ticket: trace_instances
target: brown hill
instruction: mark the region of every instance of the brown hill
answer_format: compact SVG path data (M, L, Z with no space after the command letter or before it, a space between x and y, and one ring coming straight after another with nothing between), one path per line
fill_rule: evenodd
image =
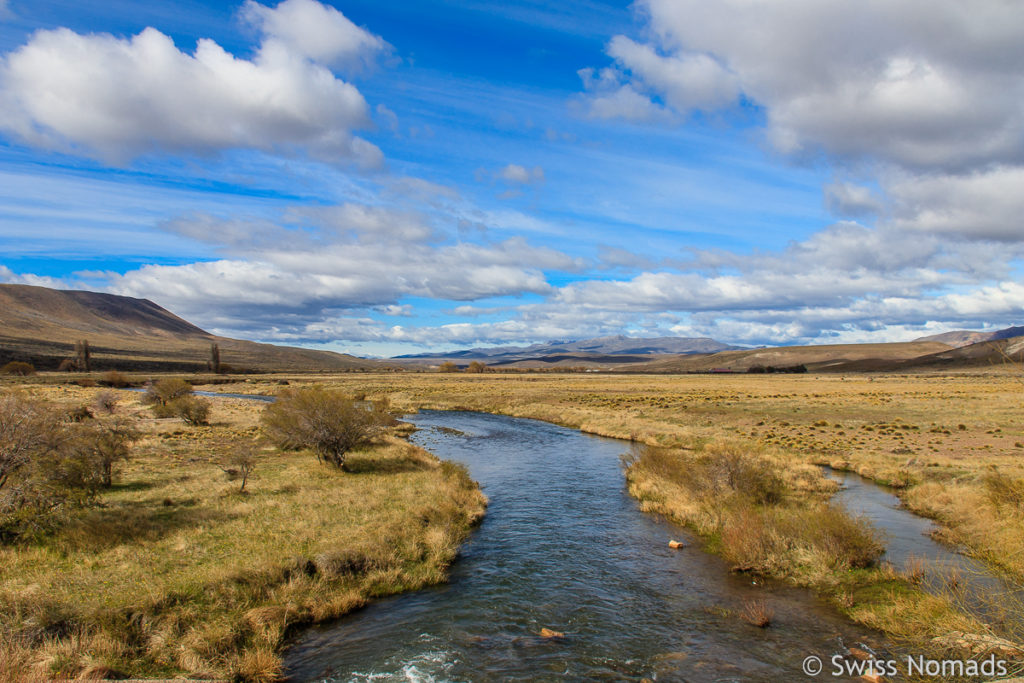
M883 370L895 370L981 368L993 368L1002 367L1010 363L1018 365L1024 363L1024 335L1010 338L995 339L946 350L893 364Z
M220 347L222 362L235 368L265 371L342 371L380 368L380 363L333 352L278 346L215 336L147 300L86 291L56 290L42 287L2 284L0 288L0 365L12 360L28 361L40 369L56 369L62 360L73 356L75 342L82 339L89 341L95 369L194 371L204 369L214 342Z
M809 372L850 372L875 370L882 365L893 365L899 362L951 350L950 346L939 342L905 342L903 343L857 344L781 347L731 351L699 356L676 356L647 363L620 367L616 370L665 373L709 372L720 371L745 372L757 367L778 369L805 366Z
M954 347L960 347L987 341L993 341L1018 337L1024 335L1024 327L1018 326L990 332L983 332L964 330L959 330L918 338L913 341L938 341Z

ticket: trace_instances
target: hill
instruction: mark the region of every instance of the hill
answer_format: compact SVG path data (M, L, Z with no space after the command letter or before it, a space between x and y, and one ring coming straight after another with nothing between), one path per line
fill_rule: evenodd
M857 344L781 347L728 351L694 357L676 357L664 358L640 365L619 366L618 370L637 372L674 373L727 371L734 372L746 372L755 367L779 369L802 366L811 372L852 372L877 370L884 366L897 366L900 362L949 351L951 347L940 342L905 342L901 343Z
M1024 336L1024 327L1017 326L991 332L983 332L964 330L953 331L919 338L913 341L937 341L955 347L961 347L983 342Z
M188 372L205 369L212 343L219 345L222 362L235 368L265 371L340 371L381 368L380 363L333 352L279 346L215 336L148 300L87 291L58 290L35 286L2 284L0 288L0 365L12 360L28 361L40 369L56 369L63 360L73 356L75 342L85 339L89 342L95 369L108 369Z
M652 356L707 354L737 348L709 338L662 337L648 338L639 338L617 335L579 340L555 341L523 347L511 346L481 347L442 353L427 353L398 356L391 360L407 362L412 361L416 364L438 364L447 360L463 365L476 360L492 366L517 367L548 367L570 365L593 366L606 366L610 364L650 361Z

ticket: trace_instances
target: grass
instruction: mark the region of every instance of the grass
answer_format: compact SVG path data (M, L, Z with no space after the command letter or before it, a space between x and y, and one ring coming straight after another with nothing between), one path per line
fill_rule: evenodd
M227 452L254 439L259 405L226 399L215 401L210 427L188 426L177 420L156 420L132 399L125 399L117 411L134 415L147 434L100 507L78 513L57 533L34 545L0 546L0 680L86 675L183 676L268 681L280 676L280 651L286 635L298 625L333 619L377 597L441 582L471 527L483 515L485 500L465 471L393 436L383 436L371 447L350 456L352 474L318 464L313 454L260 450L245 493L218 466ZM89 402L91 390L65 387L50 390L51 398L71 405Z

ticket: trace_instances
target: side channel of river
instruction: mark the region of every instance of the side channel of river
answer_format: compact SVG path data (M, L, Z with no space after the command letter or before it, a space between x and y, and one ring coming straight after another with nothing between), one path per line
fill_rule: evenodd
M849 622L808 592L732 574L722 561L693 547L671 551L668 540L688 537L675 526L642 512L626 492L619 461L625 443L540 422L478 413L426 411L408 418L421 429L412 439L441 458L465 463L491 500L487 516L453 567L450 584L381 601L340 620L302 633L286 653L286 670L291 680L362 681L675 680L702 682L805 680L800 665L809 654L828 659L842 650L841 642L881 647L879 637ZM764 600L776 615L766 630L749 625L738 616L746 600ZM540 638L542 627L564 632L565 638Z

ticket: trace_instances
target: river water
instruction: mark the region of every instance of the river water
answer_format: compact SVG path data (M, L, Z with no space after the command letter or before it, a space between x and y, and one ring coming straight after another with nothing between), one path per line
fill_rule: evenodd
M453 566L449 584L380 601L340 620L302 633L286 652L285 665L290 680L361 681L663 680L703 682L806 680L800 668L804 658L815 653L826 661L841 650L840 640L879 647L879 637L847 621L808 592L731 573L723 561L694 547L674 551L667 546L670 538L694 542L677 527L641 511L626 491L619 459L627 444L540 422L478 413L425 411L407 418L421 429L411 439L442 458L465 463L491 500L488 513ZM771 627L763 629L747 624L737 615L747 600L763 600L775 612ZM565 638L540 638L542 627L565 633Z
M998 629L1024 634L1024 615L1019 610L1024 601L1024 586L1009 577L1002 575L983 562L963 554L932 539L931 534L935 527L934 522L906 511L893 490L878 485L856 474L825 469L826 475L840 482L841 488L834 498L853 514L864 516L880 531L886 546L886 552L882 559L903 570L916 563L922 571L921 584L925 590L948 597L966 611Z

